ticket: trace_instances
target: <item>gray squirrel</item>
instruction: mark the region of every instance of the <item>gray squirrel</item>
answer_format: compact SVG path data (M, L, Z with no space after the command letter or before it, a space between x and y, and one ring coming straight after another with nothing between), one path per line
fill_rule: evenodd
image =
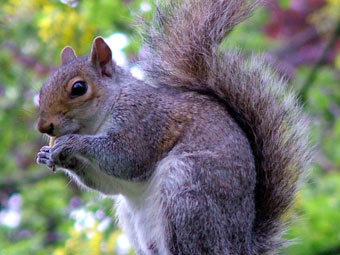
M37 156L37 162L51 168L56 166L68 174L82 186L115 198L119 222L139 255L200 254L252 255L259 254L275 254L282 245L283 216L292 203L299 183L306 170L311 158L306 121L294 95L260 58L253 56L247 58L235 51L223 51L219 49L220 43L233 28L251 14L260 1L236 0L175 0L162 3L156 7L156 15L145 31L143 48L145 52L141 65L146 76L144 81L137 80L128 72L114 63L110 49L101 37L94 39L91 54L78 58L71 47L65 47L61 54L62 64L43 86L40 93L39 119L37 125L39 131L57 138L54 146L43 146Z

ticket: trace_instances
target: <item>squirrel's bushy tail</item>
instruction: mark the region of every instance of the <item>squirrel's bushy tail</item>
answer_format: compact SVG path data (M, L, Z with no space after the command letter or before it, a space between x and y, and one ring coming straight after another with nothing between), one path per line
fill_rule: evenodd
M282 217L293 201L299 181L305 170L310 158L311 153L308 143L308 133L306 129L306 123L302 115L295 96L291 93L282 80L277 78L262 61L255 57L251 57L247 60L240 54L233 52L222 52L218 49L221 42L234 26L249 16L259 1L235 0L188 0L176 1L169 1L163 6L158 6L156 18L148 30L145 43L147 59L144 64L148 79L155 82L214 95L224 101L230 112L245 132L251 144L256 159L257 179L255 194L256 216L253 228L254 250L256 254L270 254L281 245L280 235L282 228Z

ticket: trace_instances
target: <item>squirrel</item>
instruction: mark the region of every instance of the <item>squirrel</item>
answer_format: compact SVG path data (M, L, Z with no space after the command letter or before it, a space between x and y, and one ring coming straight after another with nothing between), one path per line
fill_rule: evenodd
M55 166L68 174L84 188L95 190L116 200L116 211L119 222L139 255L164 254L223 254L236 255L275 254L285 243L282 237L284 226L283 216L291 206L302 178L305 174L312 156L308 138L308 122L303 115L296 96L262 59L255 55L247 58L235 50L222 51L219 47L222 41L235 26L251 15L260 1L236 0L192 0L170 1L156 7L156 14L145 30L143 48L145 52L140 63L146 79L138 80L112 60L111 50L101 36L93 41L91 53L87 56L77 57L73 49L67 45L61 53L61 65L43 86L40 92L39 118L37 124L38 131L57 138L54 146L43 146L37 156L37 162L51 168Z

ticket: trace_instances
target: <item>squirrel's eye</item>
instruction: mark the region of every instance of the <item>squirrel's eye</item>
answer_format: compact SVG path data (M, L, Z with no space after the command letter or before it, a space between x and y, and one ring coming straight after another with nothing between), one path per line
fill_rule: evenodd
M73 98L84 95L87 91L88 85L87 87L87 83L84 81L78 81L74 83L72 87L71 94L71 98Z

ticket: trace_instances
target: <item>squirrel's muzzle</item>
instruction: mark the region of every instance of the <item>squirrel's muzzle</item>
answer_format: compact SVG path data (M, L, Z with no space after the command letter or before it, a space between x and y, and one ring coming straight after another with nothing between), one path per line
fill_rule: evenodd
M37 127L38 131L42 133L45 133L51 136L53 136L54 127L53 123L49 122L45 122L44 120L40 119L38 122Z

